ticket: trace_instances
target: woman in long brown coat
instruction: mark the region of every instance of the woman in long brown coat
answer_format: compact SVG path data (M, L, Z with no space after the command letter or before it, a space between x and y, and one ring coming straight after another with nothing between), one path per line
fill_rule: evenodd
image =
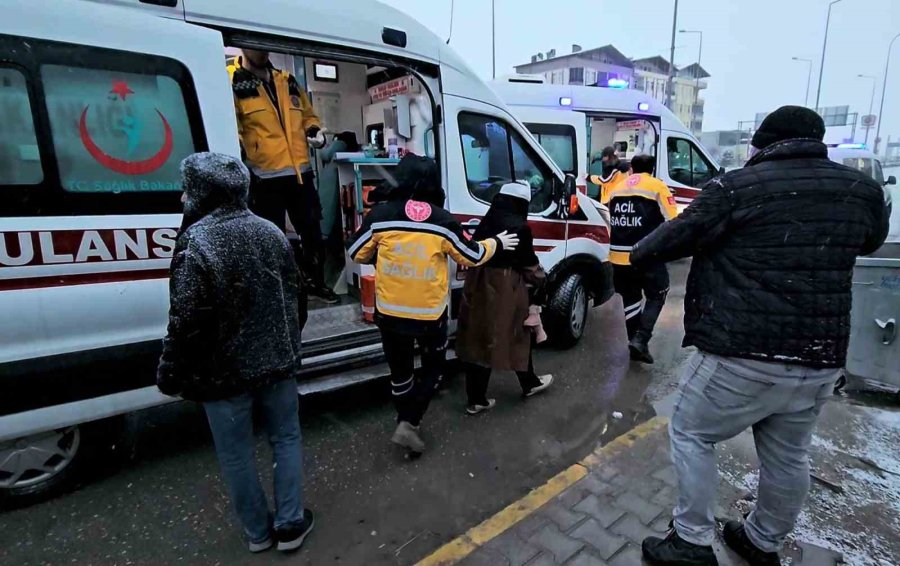
M527 185L511 183L503 186L473 237L478 240L506 231L519 235L519 244L516 250L500 251L484 266L472 269L467 275L460 309L457 354L466 365L467 413L474 415L493 407L496 400L487 398L487 390L492 370L512 370L516 372L524 395L531 396L546 390L554 380L551 375L538 376L534 370L532 355L533 334L531 328L524 325L529 315L530 290L535 297L546 276L533 249L533 237L527 221L531 192Z

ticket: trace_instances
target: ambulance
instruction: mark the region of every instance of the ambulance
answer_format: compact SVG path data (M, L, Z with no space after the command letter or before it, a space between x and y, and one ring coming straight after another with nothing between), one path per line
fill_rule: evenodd
M700 143L669 109L642 91L623 89L547 84L541 75L513 75L491 82L490 86L524 123L564 170L576 175L578 188L597 199L600 188L590 182L590 176L601 173L600 152L607 146L615 147L621 159L627 162L636 154L655 155L657 163L655 175L670 186L680 211L695 198L703 184L724 171Z
M598 205L576 190L575 176L565 174L502 101L440 38L403 13L372 0L256 0L249 11L244 0L66 0L42 2L2 1L6 17L0 23L0 133L0 499L22 502L64 490L133 412L172 402L155 388L155 371L167 323L168 270L181 220L179 162L194 151L214 151L240 156L232 92L224 62L240 48L268 50L277 66L293 73L308 92L317 112L330 132L353 131L366 147L365 153L339 155L342 237L355 229L365 211L365 190L388 178L402 151L435 157L448 196L447 207L470 230L477 226L500 187L511 180L529 181L533 195L529 219L541 261L550 274L550 298L545 323L558 345L572 345L583 335L589 303L600 304L612 296L608 225ZM387 375L378 331L364 319L362 287L370 274L347 261L339 247L329 258L338 275L333 283L342 303L313 309L304 332L304 368L298 394L332 390ZM455 319L466 273L453 271L450 314Z

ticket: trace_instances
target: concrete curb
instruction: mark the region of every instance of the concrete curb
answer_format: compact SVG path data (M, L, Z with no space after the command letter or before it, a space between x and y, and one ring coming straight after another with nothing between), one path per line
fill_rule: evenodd
M657 416L616 438L607 444L596 448L587 456L579 462L572 465L499 512L438 549L417 563L417 566L446 566L457 563L488 542L530 515L552 499L585 477L592 470L634 445L636 441L662 429L669 423L667 418Z

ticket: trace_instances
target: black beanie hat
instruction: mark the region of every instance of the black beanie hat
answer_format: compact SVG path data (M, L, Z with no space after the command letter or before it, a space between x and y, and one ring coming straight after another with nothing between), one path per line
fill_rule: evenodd
M758 149L762 149L774 143L788 139L809 138L821 141L825 134L825 123L819 114L808 108L797 106L782 106L768 115L764 120L752 138L752 146Z

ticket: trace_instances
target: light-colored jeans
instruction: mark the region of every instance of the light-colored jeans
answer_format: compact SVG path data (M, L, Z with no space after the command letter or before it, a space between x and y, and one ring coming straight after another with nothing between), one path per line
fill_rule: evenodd
M722 357L699 352L692 357L685 373L670 425L670 435L672 459L678 476L679 496L673 515L676 530L681 538L695 544L707 546L712 544L715 531L713 506L716 500L718 482L715 449L716 443L730 439L752 426L760 467L757 506L745 522L746 532L754 545L766 552L777 552L792 529L810 488L808 452L817 418L824 403L831 395L841 370L832 369L820 370L801 366Z
M301 435L298 411L298 393L295 379L286 379L250 393L223 400L203 403L210 425L219 462L236 513L250 542L261 543L269 538L271 528L288 528L300 525L303 519L302 468ZM275 507L274 526L271 521L267 500L259 479L254 459L255 447L252 418L254 405L259 408L273 454L274 466L273 472Z

